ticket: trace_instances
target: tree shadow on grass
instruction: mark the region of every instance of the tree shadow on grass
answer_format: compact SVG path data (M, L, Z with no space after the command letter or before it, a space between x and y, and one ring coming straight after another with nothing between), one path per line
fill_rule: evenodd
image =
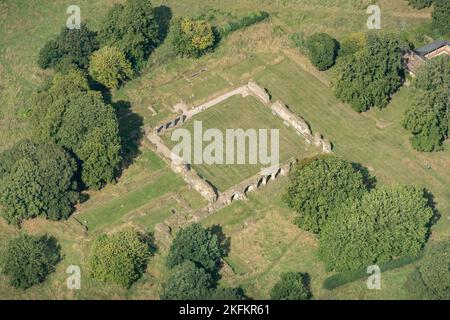
M122 170L128 168L140 154L140 150L139 149L143 135L143 126L144 124L143 117L132 111L131 104L127 101L119 100L111 103L116 113L119 125L119 133L122 143L122 154L123 158L122 165Z
M169 32L170 27L170 23L172 19L172 11L170 7L163 5L156 7L154 9L155 18L159 27L159 32L158 36L160 43L163 43L167 36Z
M438 211L436 207L436 203L434 199L434 195L428 190L427 189L423 189L424 193L424 197L427 199L427 203L430 208L432 209L433 213L433 215L429 222L427 226L429 230L427 234L427 239L431 234L431 227L436 224L441 217L441 215L439 211Z

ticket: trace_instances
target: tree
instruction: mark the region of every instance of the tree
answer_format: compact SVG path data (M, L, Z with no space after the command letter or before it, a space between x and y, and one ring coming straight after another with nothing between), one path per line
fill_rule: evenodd
M45 141L49 140L72 151L81 163L81 180L89 188L96 189L113 180L121 162L121 144L118 126L118 121L113 108L109 105L104 103L103 98L99 92L89 90L87 82L83 75L78 71L71 70L67 75L56 74L49 88L39 94L33 107L33 118L36 136Z
M409 278L406 284L407 290L420 298L436 300L450 300L450 240L444 240L433 245L426 251L424 256L419 263L418 267Z
M382 263L403 256L415 256L420 252L426 241L433 212L423 190L405 186L397 187L381 187L363 195L361 199L351 199L341 206L331 215L321 231L319 255L326 265L327 270L346 271L358 270L374 263Z
M329 68L334 65L338 47L337 41L329 35L325 33L317 33L308 38L307 43L307 47L309 52L309 56L311 61L313 65L321 71L325 70Z
M432 27L436 30L442 35L449 35L450 33L449 29L450 13L450 2L447 0L433 0L434 8L432 15Z
M412 7L419 10L425 8L430 7L432 4L433 0L407 0L408 4Z
M69 29L65 27L61 30L60 34L53 40L48 41L39 53L38 65L44 69L56 67L60 62L65 60L67 64L67 60L81 68L87 68L88 64L88 59L92 52L93 52L99 48L99 44L96 37L96 33L90 30L89 29L86 24L82 24L80 29Z
M49 274L54 271L56 265L60 260L60 248L55 239L46 235L40 236L35 236L23 234L12 239L7 243L6 248L1 261L2 272L9 277L9 281L12 286L16 288L26 289L31 287L44 281Z
M286 272L281 274L280 280L275 284L270 293L271 300L307 300L311 298L311 293L309 288L308 279L308 275L300 272Z
M128 0L123 4L115 4L108 13L99 34L99 37L103 45L110 46L115 46L123 52L136 70L142 68L144 63L153 49L159 44L159 27L155 18L153 6L149 0Z
M217 287L216 289L212 290L212 293L209 298L211 300L244 300L247 298L246 297L242 288L238 287L239 288L231 288Z
M132 77L133 74L131 65L122 52L115 47L110 47L106 46L95 52L90 56L89 73L93 79L104 85L108 88L117 88L120 83Z
M402 65L402 57L406 44L402 41L398 39L394 35L386 34L379 35L375 34L368 34L365 48L349 56L343 57L338 64L337 71L337 78L335 81L334 89L336 97L342 101L351 105L355 111L360 112L366 111L371 107L376 106L381 108L386 106L390 100L391 96L400 88L404 78L404 71Z
M362 196L367 190L364 183L363 175L358 171L354 169L351 163L344 159L332 156L327 156L311 159L299 164L290 175L289 180L289 185L284 200L288 207L298 212L298 216L295 221L297 225L301 228L318 234L328 218L330 212L337 206L349 198L357 198Z
M175 52L180 56L193 57L199 57L204 54L214 46L215 40L214 32L210 23L204 20L196 20L188 18L183 18L174 22L171 28L170 35L170 41Z
M23 220L41 215L52 220L66 219L73 210L73 205L78 199L76 176L77 166L75 160L62 148L53 144L33 142L29 140L23 140L7 151L0 154L0 204L4 207L3 216L9 222L17 225Z
M339 51L338 56L341 57L349 56L361 51L367 46L367 34L362 32L357 32L359 33L353 33L343 38L340 42Z
M220 260L224 253L221 247L220 241L216 235L212 233L210 229L205 229L199 223L195 223L177 232L170 248L167 260L167 264L170 269L186 261L191 261L193 262L207 271L213 274L217 272L220 266Z
M450 57L439 57L427 62L419 71L413 82L413 102L410 109L406 110L402 125L413 134L411 138L411 144L416 150L428 152L442 150L443 141L448 137L450 95L450 75L448 71L450 67Z
M110 235L102 235L96 239L91 251L89 259L89 267L91 276L96 279L107 282L112 282L128 288L137 280L141 277L145 270L150 251L148 242L143 235L131 229L126 230Z
M214 285L212 277L202 268L190 261L185 261L172 269L168 280L163 289L161 299L168 300L204 300L210 297Z

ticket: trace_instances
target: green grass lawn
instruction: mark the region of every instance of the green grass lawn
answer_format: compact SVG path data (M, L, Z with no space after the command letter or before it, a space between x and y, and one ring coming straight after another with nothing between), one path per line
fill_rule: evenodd
M279 129L279 157L280 163L284 163L290 159L311 156L319 152L313 145L308 145L303 137L299 136L293 129L286 127L278 116L273 115L269 107L265 106L255 98L251 96L244 98L240 96L233 96L225 101L195 116L187 122L183 127L191 132L191 136L194 137L194 121L202 121L203 128L203 132L210 128L218 129L222 134L225 142L225 135L226 129L241 129L245 130L252 129L256 130L263 129L271 130L272 129ZM262 166L259 164L248 164L248 153L249 147L247 141L245 150L239 151L246 154L246 164L194 164L193 167L200 175L204 177L217 187L219 191L224 191L236 184L258 173ZM175 142L171 141L171 134L169 131L164 137L165 142L170 146L174 146ZM272 143L268 135L268 152L270 153ZM237 154L237 144L235 144L235 154ZM203 145L204 148L210 143L206 142ZM223 155L223 159L226 158L224 149ZM195 140L192 137L192 146Z

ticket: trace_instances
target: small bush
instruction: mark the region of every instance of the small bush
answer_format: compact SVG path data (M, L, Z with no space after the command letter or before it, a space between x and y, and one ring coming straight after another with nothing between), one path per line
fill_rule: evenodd
M231 33L240 29L241 29L245 28L262 21L266 19L270 16L268 12L262 11L258 11L260 12L254 12L236 21L233 21L226 24L220 29L220 34L222 38L226 37L227 36Z
M326 70L334 65L338 49L338 44L336 40L329 35L325 33L317 33L308 38L307 43L307 47L309 52L309 56L312 63L317 68L321 71Z

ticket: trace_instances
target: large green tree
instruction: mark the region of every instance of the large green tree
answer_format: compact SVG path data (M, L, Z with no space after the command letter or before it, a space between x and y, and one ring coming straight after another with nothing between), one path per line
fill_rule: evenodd
M317 33L309 37L306 44L308 49L310 59L313 65L322 71L327 69L334 65L338 49L338 44L336 40L328 34L324 33Z
M447 56L442 56L426 62L419 70L417 76L413 81L413 103L406 113L402 123L404 127L412 133L411 144L416 150L429 152L442 149L443 141L448 137L450 96L450 58Z
M131 229L127 229L111 235L102 235L96 239L90 254L89 261L89 265L90 273L93 278L107 282L112 282L128 288L137 280L141 277L145 270L150 252L148 242L143 235Z
M132 77L133 73L131 65L122 52L118 48L105 46L91 55L89 67L89 73L92 77L94 79L108 88L116 88L124 81Z
M450 1L446 0L433 0L434 8L432 15L432 27L442 35L450 35Z
M38 65L43 69L56 67L60 63L64 62L65 63L69 62L74 64L81 68L87 68L90 54L99 48L99 44L96 37L96 33L92 31L84 24L82 24L80 29L69 29L64 27L56 38L47 42L44 47L40 50L39 54Z
M426 251L424 256L419 263L418 267L409 278L406 284L408 291L413 293L417 297L425 299L440 300L450 300L450 240L445 240L434 244L428 249Z
M406 47L405 43L392 34L368 34L364 49L342 58L338 64L337 77L334 86L335 95L342 101L350 104L354 110L361 112L365 111L372 107L376 106L381 108L386 106L390 100L391 96L400 88L404 77L404 72L402 64L402 55Z
M333 156L327 156L307 160L297 165L289 177L289 185L286 193L284 197L286 204L292 209L298 212L298 216L295 221L300 228L317 233L319 232L328 218L329 214L337 206L349 198L361 197L363 193L367 191L362 173L356 170L351 163L344 159Z
M161 299L168 300L207 300L213 292L214 282L210 274L200 267L190 261L185 261L171 270L168 280L163 289Z
M153 6L149 0L128 0L122 4L115 4L110 10L105 18L104 22L99 34L99 37L102 44L110 46L115 46L125 53L126 57L132 64L135 69L141 68L151 52L159 43L159 27L155 18Z
M3 208L3 216L10 223L19 224L22 220L38 216L44 216L49 219L54 220L66 219L72 211L74 203L78 200L76 177L77 166L75 161L67 152L57 145L45 143L37 143L26 139L14 145L11 149L0 154L0 204Z
M306 300L310 299L312 295L309 288L308 279L308 275L298 272L287 272L281 274L281 278L274 286L271 290L270 294L271 300Z
M337 208L335 213L331 215L321 231L319 255L326 265L327 270L346 271L364 268L371 264L385 262L398 257L418 255L426 241L433 212L423 190L405 186L398 187L382 187L365 194L361 199L352 199Z
M112 181L115 176L121 162L121 143L118 126L118 120L112 107L104 103L103 98L99 92L90 90L87 81L79 71L72 70L66 75L56 74L52 82L48 88L39 94L33 107L33 118L36 135L45 141L49 140L68 149L73 152L81 163L81 180L89 188L98 189L108 182Z
M220 266L220 260L224 253L219 239L216 234L212 233L211 229L205 229L199 223L195 223L177 232L170 248L167 260L167 265L172 268L186 261L191 261L193 262L207 271L213 274L217 272Z
M175 52L180 56L193 57L198 57L204 54L214 46L215 40L215 36L211 24L204 20L197 20L189 18L183 18L175 21L172 25L170 33L170 41Z
M10 284L16 288L26 289L31 287L44 281L49 274L54 271L56 265L60 260L60 248L55 239L46 235L40 236L34 236L23 234L12 239L6 244L6 248L1 258L1 270L9 279Z

